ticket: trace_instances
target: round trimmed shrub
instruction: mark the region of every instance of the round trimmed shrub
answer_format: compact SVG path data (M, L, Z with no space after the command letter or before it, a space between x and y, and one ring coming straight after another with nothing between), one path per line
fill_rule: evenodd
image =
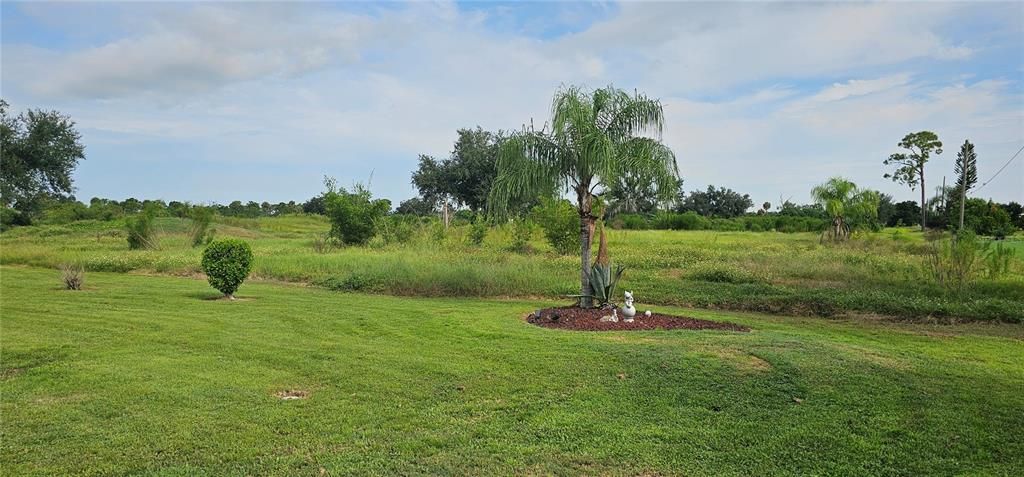
M203 253L201 266L208 279L211 286L225 294L226 297L233 299L234 293L247 277L251 270L253 261L253 253L249 244L239 239L224 239L211 242L206 248Z

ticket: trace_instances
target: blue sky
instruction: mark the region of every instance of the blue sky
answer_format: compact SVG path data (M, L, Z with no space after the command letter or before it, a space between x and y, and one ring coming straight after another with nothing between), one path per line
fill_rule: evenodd
M1024 3L511 3L101 3L1 3L0 92L16 111L31 108L57 109L75 118L88 154L75 175L78 199L135 197L204 202L303 200L319 192L325 173L345 184L372 179L371 190L395 202L416 195L408 180L420 153L446 157L458 128L514 129L531 120L545 122L552 94L562 83L637 89L664 101L666 116L664 140L676 152L687 191L715 184L751 194L756 202L809 201L809 188L836 174L908 201L917 193L883 179L883 161L907 131L934 130L946 144L945 152L927 165L928 188L953 179L953 158L965 138L977 144L980 180L985 181L1024 144ZM1024 202L1024 159L1019 158L978 194L998 200Z

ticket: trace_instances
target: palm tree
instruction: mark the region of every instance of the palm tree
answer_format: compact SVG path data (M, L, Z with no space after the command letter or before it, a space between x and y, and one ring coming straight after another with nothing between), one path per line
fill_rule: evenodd
M826 182L812 189L811 194L814 200L825 208L826 212L831 218L831 224L822 235L822 240L839 241L844 241L849 238L851 229L850 222L851 217L863 218L869 220L876 219L880 196L876 191L868 190L859 190L856 184L841 177L833 177Z
M497 163L498 172L489 199L492 212L502 215L517 197L542 195L545 191L558 190L574 193L580 221L581 265L580 269L582 306L591 306L589 277L591 242L596 217L593 213L594 192L600 187L608 187L624 175L643 173L653 181L661 194L674 192L678 173L675 157L671 150L660 142L663 120L663 109L660 101L635 93L631 95L612 86L592 91L570 85L556 92L552 104L550 132L547 125L538 131L531 126L509 136L502 144Z

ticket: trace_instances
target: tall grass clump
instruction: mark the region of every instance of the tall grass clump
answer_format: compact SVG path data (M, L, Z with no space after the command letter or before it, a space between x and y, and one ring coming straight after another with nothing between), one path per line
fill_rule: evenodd
M127 218L125 224L129 249L158 249L158 244L154 223L156 212L154 208L149 208L133 217Z
M997 243L994 247L989 247L985 256L984 260L988 278L993 279L999 279L1009 273L1011 260L1014 255L1014 250L1006 246L1001 243Z
M63 285L66 290L81 290L84 283L84 268L79 264L62 264L59 268L61 272L61 276Z
M208 244L212 241L215 231L211 226L214 213L213 207L196 206L191 209L190 214L192 221L192 225L189 232L191 243L193 247Z
M983 247L973 232L963 231L949 239L934 240L928 259L928 263L933 276L937 283L945 289L959 294L974 280L977 274Z

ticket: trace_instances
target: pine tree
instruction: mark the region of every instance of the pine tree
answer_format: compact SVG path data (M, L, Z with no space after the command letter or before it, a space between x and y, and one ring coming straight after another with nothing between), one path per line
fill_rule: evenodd
M958 154L955 165L955 172L957 176L956 188L960 193L960 208L959 229L963 229L966 192L976 184L977 180L976 155L974 151L974 145L969 142L969 140L965 140Z

